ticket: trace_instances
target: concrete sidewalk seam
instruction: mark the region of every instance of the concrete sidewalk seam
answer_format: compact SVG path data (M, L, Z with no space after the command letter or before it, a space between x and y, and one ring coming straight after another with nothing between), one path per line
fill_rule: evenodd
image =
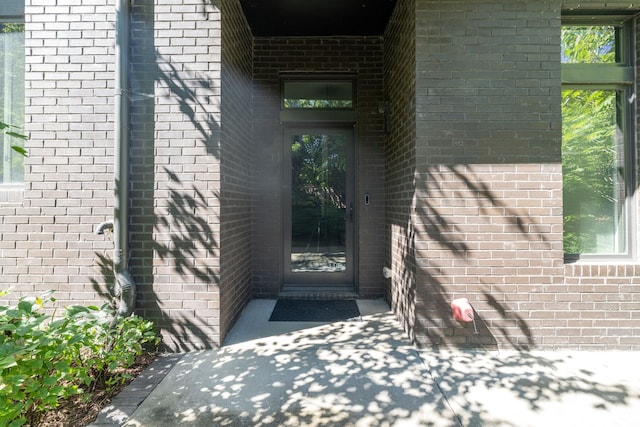
M425 368L428 372L431 379L436 386L438 390L458 424L459 427L465 427L460 417L449 400L432 371L431 367L427 363L418 350L414 348L414 352L421 361Z
M163 353L158 355L157 359L149 366L123 390L113 398L112 402L101 410L94 422L89 424L87 427L110 427L121 426L127 422L129 418L138 407L151 393L160 383L182 358L184 354L170 353Z

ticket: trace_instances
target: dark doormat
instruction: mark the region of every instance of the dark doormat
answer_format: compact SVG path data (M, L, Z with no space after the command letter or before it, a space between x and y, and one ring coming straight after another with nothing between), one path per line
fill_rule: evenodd
M287 321L310 322L330 322L351 320L352 321L361 321L359 309L355 300L307 300L283 299L278 300L269 320L270 321Z

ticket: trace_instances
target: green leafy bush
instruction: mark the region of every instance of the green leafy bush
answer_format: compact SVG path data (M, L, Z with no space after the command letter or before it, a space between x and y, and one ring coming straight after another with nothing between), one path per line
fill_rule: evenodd
M157 345L159 340L153 329L153 324L135 315L121 320L112 328L113 311L108 305L99 308L95 306L71 306L66 308L63 316L48 315L43 310L44 305L54 300L50 292L37 298L21 298L16 306L0 306L0 408L0 426L16 427L26 424L37 425L38 419L47 411L56 407L62 399L83 393L88 397L96 387L108 389L127 378L122 369L132 365L136 356L142 353L145 345Z

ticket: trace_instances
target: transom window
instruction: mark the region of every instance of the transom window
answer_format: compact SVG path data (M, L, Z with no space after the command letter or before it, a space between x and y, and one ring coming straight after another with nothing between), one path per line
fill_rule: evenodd
M353 81L349 80L324 80L303 79L299 80L284 80L283 85L282 107L285 109L351 109L355 108L354 95L354 88Z
M562 35L562 151L564 227L564 252L567 260L625 256L632 256L633 178L633 148L636 144L633 119L635 111L632 22L628 17L607 17L599 18L567 17L563 20Z
M616 43L619 33L618 28L613 25L568 25L563 27L562 48L562 63L580 63L584 64L597 63L616 63L620 61L621 57L619 50L619 43Z

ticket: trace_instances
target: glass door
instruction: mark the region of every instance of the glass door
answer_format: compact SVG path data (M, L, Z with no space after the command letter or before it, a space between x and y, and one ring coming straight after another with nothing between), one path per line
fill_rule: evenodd
M286 284L323 286L321 285L353 285L353 238L354 222L352 153L353 149L353 130L349 128L328 128L286 128L285 133L285 176L284 279Z

